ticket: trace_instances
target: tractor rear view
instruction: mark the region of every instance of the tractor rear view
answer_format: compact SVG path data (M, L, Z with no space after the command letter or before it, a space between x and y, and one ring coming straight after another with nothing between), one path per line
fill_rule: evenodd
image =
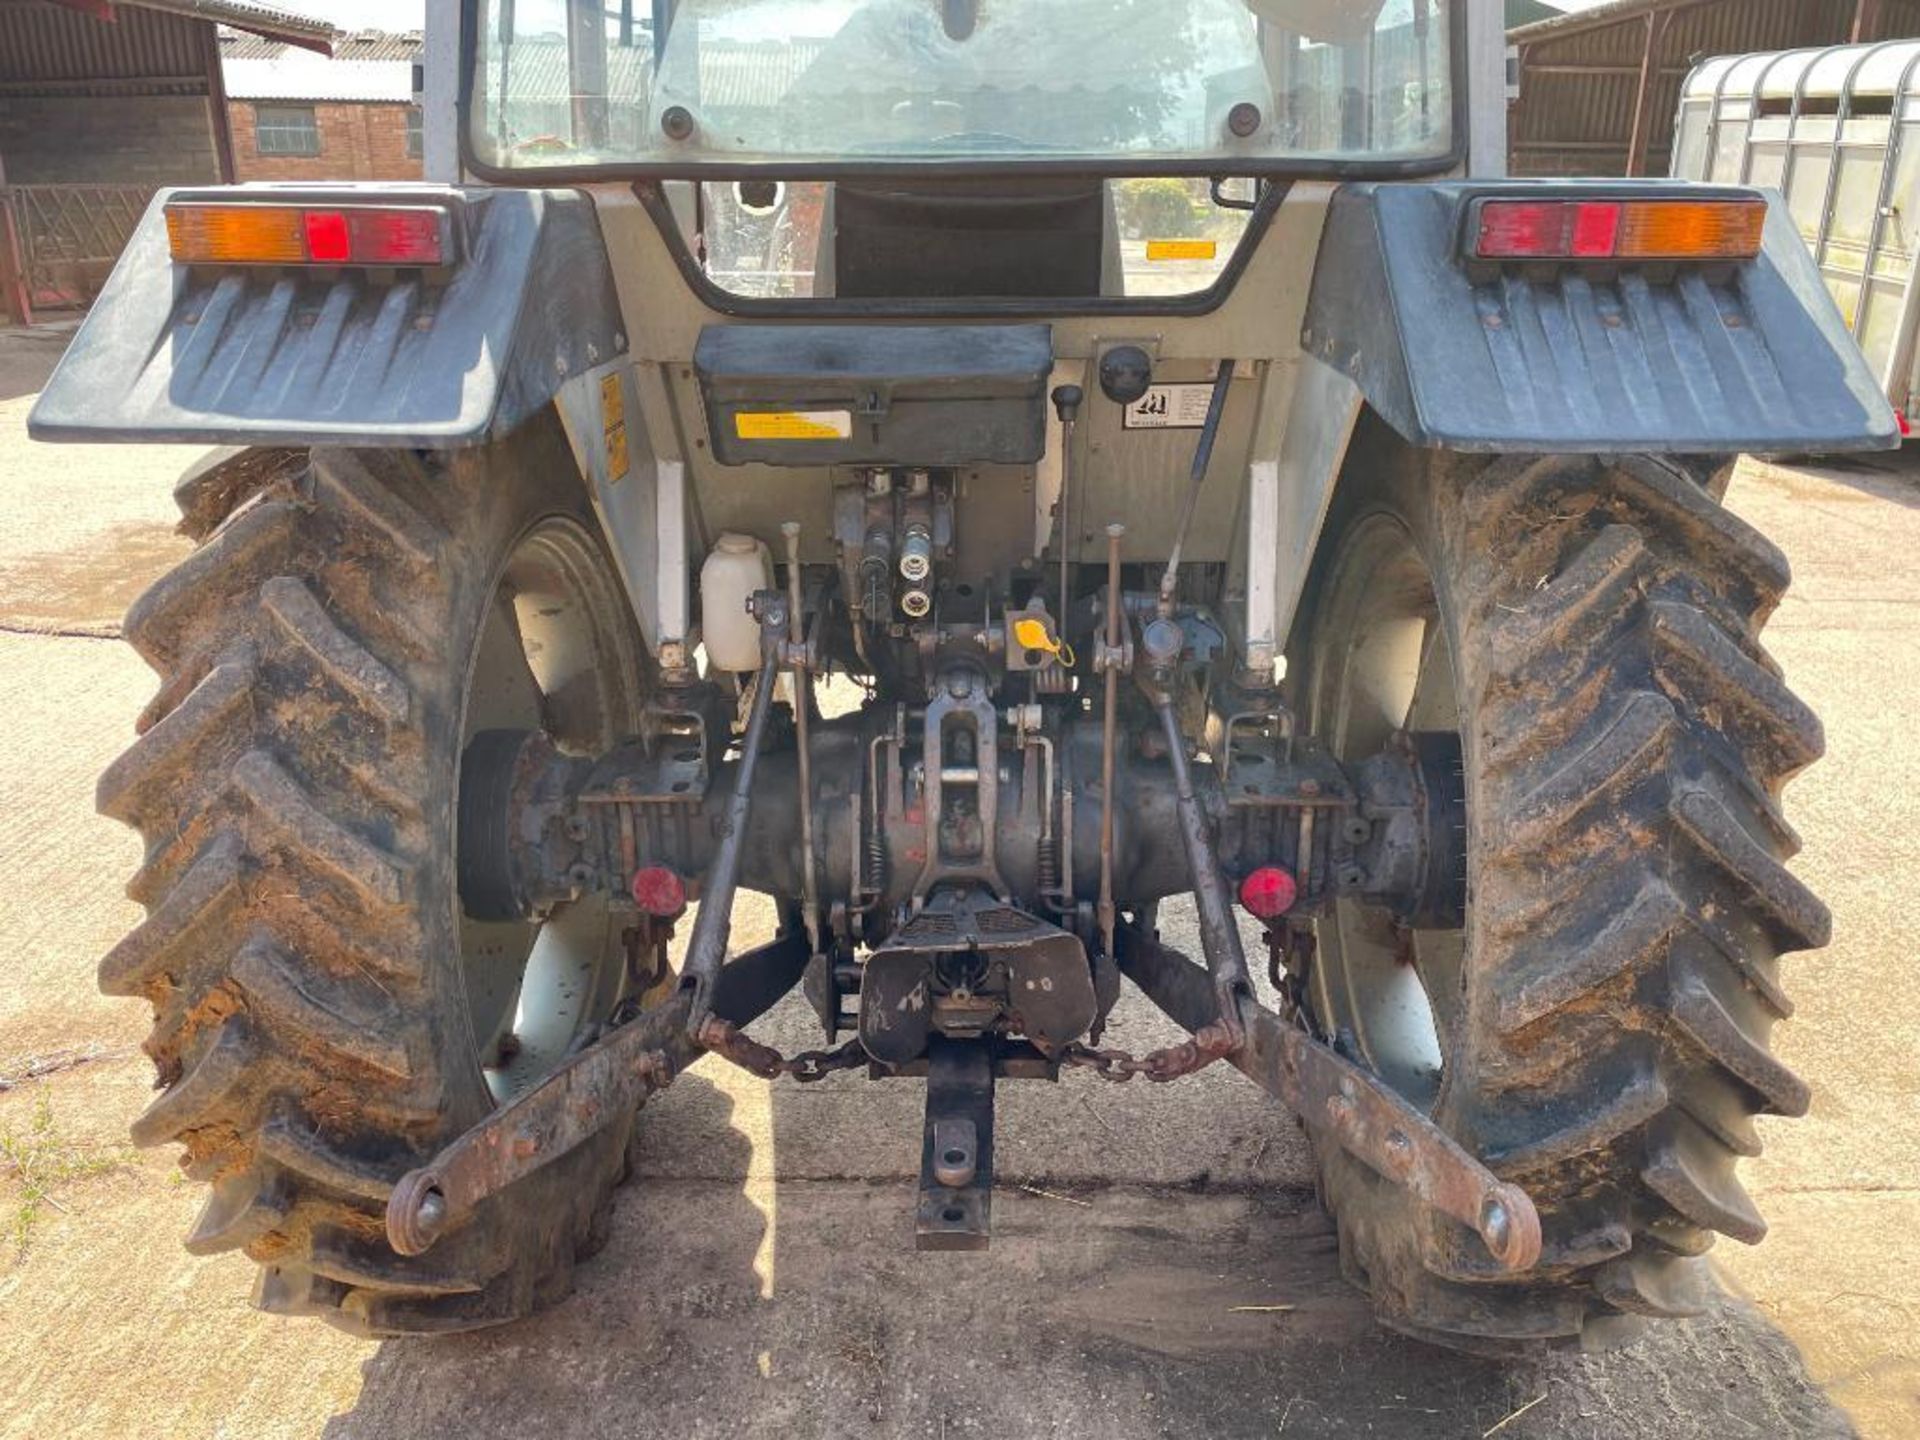
M466 185L189 189L162 194L32 417L39 437L249 446L181 487L195 553L135 604L125 631L161 681L98 798L147 841L131 890L149 915L102 963L103 988L151 1001L161 1093L133 1129L209 1186L189 1247L253 1257L260 1306L382 1335L494 1325L555 1300L602 1234L639 1108L705 1051L773 1080L925 1084L922 1176L902 1218L922 1249L982 1249L991 1237L996 1088L1079 1070L1162 1083L1230 1064L1305 1122L1348 1274L1395 1329L1474 1351L1610 1339L1705 1304L1707 1246L1765 1232L1734 1172L1761 1115L1803 1113L1808 1089L1769 1053L1785 954L1825 943L1828 914L1791 874L1781 787L1821 753L1821 731L1759 642L1789 578L1781 553L1719 504L1734 452L1887 448L1897 425L1774 202L1742 187L1487 179L1467 79L1499 34L1460 0L828 0L659 0L649 9L468 0L458 120ZM1149 1054L1104 1045L1107 1016L1132 984L1189 1037ZM819 1016L820 1049L781 1055L751 1025L796 988ZM781 933L745 949L729 933L740 890L774 897ZM1156 917L1191 896L1200 954L1170 949ZM864 698L822 708L830 677Z

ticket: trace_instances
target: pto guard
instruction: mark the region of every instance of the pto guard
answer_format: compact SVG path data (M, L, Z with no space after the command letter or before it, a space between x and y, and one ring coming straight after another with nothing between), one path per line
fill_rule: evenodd
M551 400L564 381L626 352L612 276L593 204L580 192L383 184L375 186L251 186L159 192L30 416L30 434L47 441L174 441L255 446L269 444L444 448L476 444L507 433ZM176 265L170 257L163 209L172 200L439 205L452 209L462 237L458 262L444 271Z
M1894 448L1901 440L1898 422L1839 315L1778 195L1769 194L1763 249L1754 261L1640 266L1567 262L1497 264L1463 259L1462 236L1470 202L1486 196L1527 198L1720 197L1730 192L1674 182L1351 184L1336 193L1322 241L1303 331L1306 352L1352 378L1373 408L1407 440L1420 446L1482 452L1829 452Z

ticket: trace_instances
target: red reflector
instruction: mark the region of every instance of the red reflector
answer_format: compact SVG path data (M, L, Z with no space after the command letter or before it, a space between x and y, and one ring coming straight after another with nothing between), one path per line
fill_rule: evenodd
M355 263L373 265L437 265L444 261L441 212L433 210L397 210L371 209L350 213L351 250Z
M687 892L684 880L671 868L656 865L641 868L632 876L631 891L635 902L644 913L660 919L673 919L683 913L687 904Z
M1909 438L1912 434L1911 423L1904 409L1896 409L1895 414L1899 432L1903 438Z
M1297 886L1294 877L1285 869L1275 866L1265 866L1251 872L1242 882L1239 893L1240 902L1247 911L1262 921L1272 921L1287 913L1297 901Z
M346 264L351 255L348 225L346 215L337 211L305 211L303 219L308 259L313 263Z
M1520 258L1566 255L1569 244L1568 230L1572 206L1553 202L1488 202L1482 206L1479 218L1479 230L1475 253L1482 258Z

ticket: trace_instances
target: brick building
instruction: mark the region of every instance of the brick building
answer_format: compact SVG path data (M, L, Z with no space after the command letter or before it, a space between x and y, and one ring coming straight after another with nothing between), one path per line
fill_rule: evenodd
M419 109L414 102L422 43L420 35L356 34L337 37L332 58L252 35L229 32L221 37L222 64L239 180L413 180L422 176L422 135Z
M334 38L331 25L246 0L0 0L0 305L18 321L30 321L34 309L84 304L103 281L154 191L161 186L218 182L236 175L215 25L237 27L290 49L325 53Z

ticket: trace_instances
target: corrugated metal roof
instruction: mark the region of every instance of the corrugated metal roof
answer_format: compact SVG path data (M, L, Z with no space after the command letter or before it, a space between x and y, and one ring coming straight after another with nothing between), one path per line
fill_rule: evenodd
M1559 35L1608 26L1658 9L1673 9L1700 3L1700 0L1609 0L1609 2L1575 12L1569 12L1509 30L1509 40L1521 43L1553 35Z
M293 49L271 59L237 59L223 55L222 71L228 96L234 100L285 100L351 102L409 102L413 95L412 65L409 61L332 59Z
M1520 27L1559 17L1563 12L1559 7L1544 3L1540 0L1505 0L1505 28L1510 31Z
M1718 18L1729 11L1746 12L1756 8L1739 0L1611 0L1607 3L1509 28L1508 41L1525 46L1623 26L1657 10L1674 11L1674 29L1677 34L1682 21L1705 14L1704 26L1714 28L1725 22ZM1855 0L1846 0L1834 7L1817 0L1767 0L1766 8L1775 12L1774 25L1790 27L1794 19L1808 25L1827 25L1826 12L1834 8L1845 12L1840 35L1814 43L1834 43L1846 39L1856 7ZM1911 0L1882 0L1881 33L1895 36L1910 31L1915 19Z
M172 77L198 82L193 93L204 93L206 66L197 24L167 12L129 7L111 25L61 5L0 0L0 82L12 89L27 87L65 93L88 85L159 81Z
M327 54L335 31L330 22L249 0L114 0L109 8L115 11L143 10L170 13L192 20L227 25L261 35L269 35L307 49ZM96 11L103 0L50 0L50 3L80 12L97 25Z
M331 51L336 59L369 61L398 60L413 63L421 58L424 48L422 32L359 31L335 34ZM273 59L285 53L289 47L285 42L222 27L219 36L222 56L229 59Z
M133 4L172 12L265 35L272 35L307 48L327 49L336 31L330 22L250 0L117 0L123 4Z

